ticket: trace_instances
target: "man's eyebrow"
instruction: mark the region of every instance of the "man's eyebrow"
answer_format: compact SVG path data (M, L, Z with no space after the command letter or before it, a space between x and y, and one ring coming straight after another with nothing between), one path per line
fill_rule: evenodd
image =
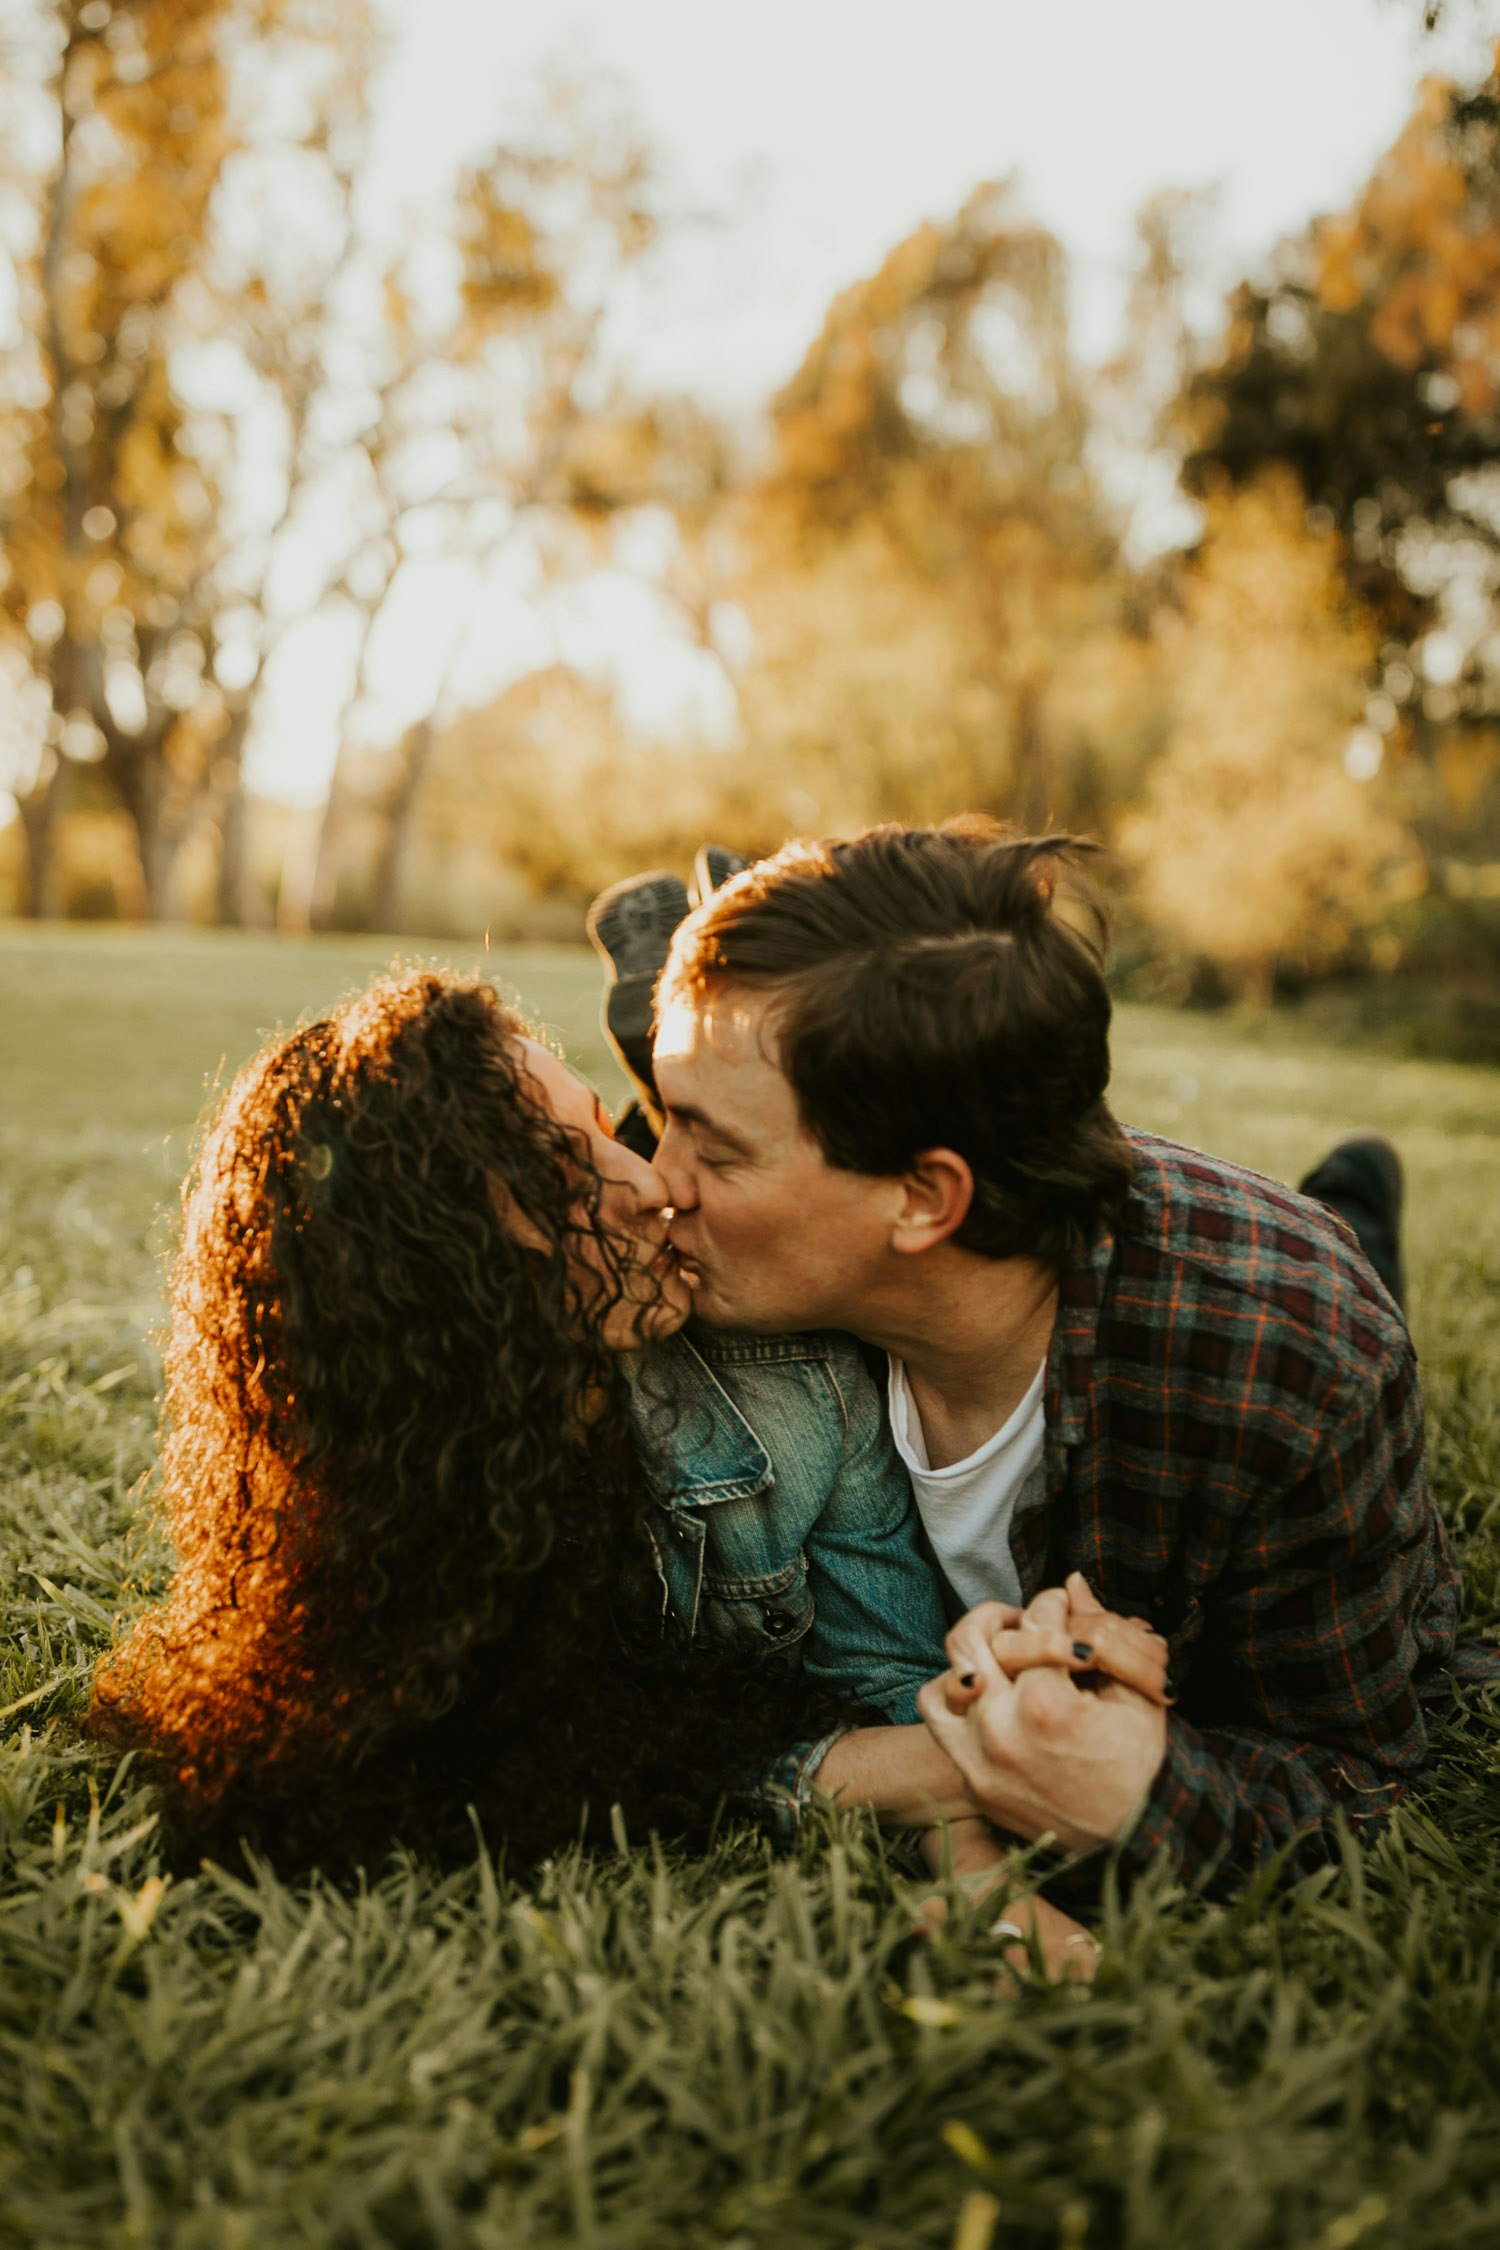
M692 1104L668 1102L664 1104L668 1116L698 1126L726 1144L748 1154L749 1144L731 1130Z

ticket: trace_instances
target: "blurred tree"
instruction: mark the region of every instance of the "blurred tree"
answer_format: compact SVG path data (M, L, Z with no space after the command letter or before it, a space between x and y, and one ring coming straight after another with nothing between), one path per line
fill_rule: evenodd
M1 163L18 332L0 381L0 536L11 669L0 777L22 808L36 910L57 904L49 844L63 789L80 761L94 759L134 824L147 912L167 911L183 840L214 824L219 916L238 920L245 896L243 754L264 684L284 642L314 613L342 621L351 662L345 733L357 734L384 625L414 570L449 562L457 591L430 719L409 730L389 771L371 909L388 910L423 770L501 556L514 581L598 568L611 522L659 497L674 473L672 415L616 397L608 378L607 322L624 279L655 233L645 152L616 100L603 88L559 84L532 125L461 173L447 209L424 226L359 223L373 37L365 0L29 0L0 51L0 92L12 130ZM339 768L318 853L283 871L287 920L317 919L346 794Z
M11 652L40 692L19 691L7 773L26 830L32 911L56 907L50 837L71 762L97 762L133 824L146 911L164 912L174 856L192 822L210 810L221 828L220 913L238 918L242 837L241 759L257 690L279 630L266 598L283 531L304 500L316 456L329 290L344 253L371 29L363 0L30 0L9 19L0 56L5 152L1 181L13 293L11 346L0 375L0 601Z
M1487 0L1381 0L1384 6L1414 7L1423 32L1431 34L1457 17L1468 16L1482 36L1490 12Z
M1269 462L1294 469L1310 506L1345 535L1349 584L1379 620L1383 674L1373 715L1387 732L1405 709L1421 748L1431 749L1432 732L1462 715L1500 708L1500 645L1493 633L1493 602L1500 580L1500 84L1500 73L1468 92L1435 78L1425 83L1414 115L1348 213L1319 222L1277 252L1267 277L1234 292L1223 355L1187 382L1180 407L1185 485L1198 496L1254 482Z
M1126 540L1154 557L1192 539L1192 509L1180 490L1182 393L1202 361L1201 331L1214 323L1221 309L1207 276L1213 262L1210 241L1218 204L1217 190L1168 188L1150 195L1135 215L1133 260L1119 349L1098 372L1092 388L1094 456L1108 465L1110 485L1132 516Z
M398 927L401 869L436 743L457 717L463 670L502 569L508 586L541 600L550 584L604 567L618 522L660 502L680 464L674 409L625 398L610 371L609 313L657 234L648 152L607 85L556 84L531 130L460 174L452 212L458 271L452 292L425 292L399 265L387 280L388 319L372 415L360 435L365 564L357 664L315 858L283 896L283 922L322 925L332 910L344 824L356 806L360 774L382 776L376 814L381 836L363 912L374 927ZM382 617L411 561L455 563L458 592L424 710L383 761L362 758L359 720Z
M760 553L754 577L739 588L753 626L754 650L736 685L747 753L737 761L738 791L718 822L736 846L759 853L773 849L788 831L837 833L885 819L928 820L983 798L994 779L984 755L1003 716L986 684L968 675L961 635L940 589L920 583L876 523L865 522L811 554Z
M1113 527L1087 467L1089 407L1068 340L1064 260L1057 242L1026 215L1010 185L980 187L949 224L923 226L832 305L820 336L775 406L775 462L749 503L743 598L760 650L743 683L747 714L762 757L777 743L804 799L824 795L841 820L865 745L875 750L870 809L913 817L939 802L991 805L1034 827L1069 813L1070 777L1058 767L1050 703L1068 654L1111 624L1118 608ZM819 686L811 687L816 642L830 655Z
M421 840L438 861L477 850L496 868L512 870L534 894L584 899L617 877L664 859L686 866L704 835L714 832L718 762L698 745L674 747L641 737L626 724L608 687L559 663L525 675L485 708L464 713L436 738L418 812Z
M1240 490L1209 501L1206 536L1185 590L1185 623L1175 661L1175 722L1166 749L1151 774L1142 808L1124 823L1120 844L1150 923L1245 998L1268 1004L1278 966L1314 972L1341 964L1359 932L1378 918L1390 902L1389 878L1411 863L1411 841L1384 801L1374 738L1358 727L1376 644L1376 626L1346 591L1334 536L1307 530L1302 492L1291 471L1274 467Z

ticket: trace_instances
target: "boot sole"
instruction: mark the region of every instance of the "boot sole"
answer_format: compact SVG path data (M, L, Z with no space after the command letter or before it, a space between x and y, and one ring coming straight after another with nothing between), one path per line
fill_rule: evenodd
M675 930L690 910L686 886L680 878L665 870L626 879L604 890L592 903L585 922L588 937L604 962L611 981L620 985L642 978L651 986L664 963Z

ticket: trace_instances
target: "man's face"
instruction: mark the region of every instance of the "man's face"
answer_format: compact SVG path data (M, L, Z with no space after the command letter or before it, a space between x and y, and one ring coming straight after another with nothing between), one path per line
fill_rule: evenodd
M655 1037L654 1070L667 1126L655 1161L675 1210L671 1239L686 1267L699 1275L693 1309L711 1325L765 1332L831 1327L856 1328L871 1282L888 1257L891 1225L902 1199L901 1183L832 1168L799 1117L795 1096L777 1061L771 1003L765 995L729 990L698 1005L686 998L668 1004Z

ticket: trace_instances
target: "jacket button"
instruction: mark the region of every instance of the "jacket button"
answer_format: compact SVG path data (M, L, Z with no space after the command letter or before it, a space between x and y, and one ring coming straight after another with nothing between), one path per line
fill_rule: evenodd
M785 1610L772 1606L763 1611L763 1623L768 1634L776 1638L782 1637L793 1629L796 1619Z

